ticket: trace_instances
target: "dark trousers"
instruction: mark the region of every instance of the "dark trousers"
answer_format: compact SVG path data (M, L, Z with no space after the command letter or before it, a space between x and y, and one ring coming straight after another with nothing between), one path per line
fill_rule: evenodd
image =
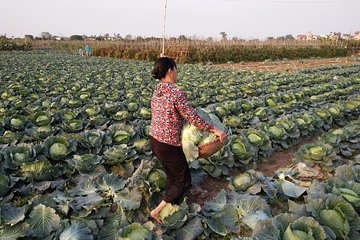
M166 183L165 194L163 200L168 203L173 203L178 204L184 194L191 186L191 176L189 167L182 149L182 147L178 147L162 143L150 136L150 145L154 155L158 158L162 165L167 177Z

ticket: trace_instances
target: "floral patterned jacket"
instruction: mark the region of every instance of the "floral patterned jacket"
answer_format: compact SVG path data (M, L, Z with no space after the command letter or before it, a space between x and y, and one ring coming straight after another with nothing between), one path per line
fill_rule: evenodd
M174 85L174 84L166 82L161 82L156 85L151 101L152 118L151 120L150 135L158 141L164 143L175 146L181 146L181 133L184 121L184 119L198 128L207 131L213 128L212 124L206 122L202 117L198 115L196 111L188 101L185 93Z

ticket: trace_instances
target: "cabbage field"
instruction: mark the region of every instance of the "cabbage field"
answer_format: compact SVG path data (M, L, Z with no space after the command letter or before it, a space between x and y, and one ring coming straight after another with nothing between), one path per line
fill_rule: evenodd
M201 205L186 199L179 205L167 205L160 214L164 224L159 225L149 217L149 213L158 203L165 187L165 176L158 161L154 158L149 147L150 99L156 83L149 75L154 62L114 59L97 57L87 58L72 54L52 51L39 51L19 52L0 52L0 239L59 239L63 240L90 239L166 239L220 239L289 240L360 239L360 63L349 65L335 65L304 69L293 72L279 71L275 72L253 71L196 64L179 65L178 87L185 90L193 106L215 116L232 132L225 147L210 158L191 159L190 163L194 187L201 184L207 176L228 181L229 186ZM267 176L256 170L256 166L274 153L301 144L290 166L278 170L273 176ZM309 138L315 140L304 144ZM237 169L240 174L231 174Z

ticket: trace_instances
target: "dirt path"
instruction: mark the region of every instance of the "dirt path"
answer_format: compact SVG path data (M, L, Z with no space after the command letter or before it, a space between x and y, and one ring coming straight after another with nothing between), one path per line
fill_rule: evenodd
M294 71L301 68L307 68L318 67L328 65L345 65L349 64L360 63L359 57L342 57L340 58L334 58L312 59L288 60L269 61L259 62L246 62L242 63L222 64L217 64L212 66L221 67L231 67L244 69L249 70L254 70L277 71L283 71L281 70L290 71Z

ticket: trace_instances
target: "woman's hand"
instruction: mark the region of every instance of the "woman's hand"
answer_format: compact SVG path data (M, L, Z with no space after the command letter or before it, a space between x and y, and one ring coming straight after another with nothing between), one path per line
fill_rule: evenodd
M227 136L226 132L218 129L216 128L212 128L214 129L209 130L218 136L221 142L224 142L222 141L226 140Z

